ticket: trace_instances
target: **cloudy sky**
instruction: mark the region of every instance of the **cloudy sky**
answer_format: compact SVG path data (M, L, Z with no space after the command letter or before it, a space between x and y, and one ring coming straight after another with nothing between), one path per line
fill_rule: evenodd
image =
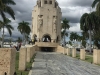
M62 14L62 19L65 18L66 18L71 22L69 23L71 27L70 27L69 31L72 32L70 31L77 32L81 32L80 27L79 20L80 22L80 17L81 17L83 13L88 12L86 13L90 12L90 8L92 11L91 6L91 5L94 0L57 0L59 4L60 8L61 6ZM31 26L31 23L32 19L31 21L32 9L33 11L35 4L36 6L36 1L38 0L13 0L17 3L15 4L17 5L13 6L12 7L15 12L15 14L16 20L14 20L9 16L7 14L7 18L8 16L11 21L12 19L12 23L11 23L13 26L15 30L13 31L13 35L11 36L16 37L21 36L20 32L18 32L17 27L19 22L24 21L26 21L30 23ZM5 35L7 35L8 37L8 32L5 28Z

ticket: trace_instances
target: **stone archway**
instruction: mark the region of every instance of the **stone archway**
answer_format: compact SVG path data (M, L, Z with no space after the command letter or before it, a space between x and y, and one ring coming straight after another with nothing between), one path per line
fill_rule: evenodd
M44 36L43 34L42 41L45 42L51 42L51 36L49 34L45 34Z

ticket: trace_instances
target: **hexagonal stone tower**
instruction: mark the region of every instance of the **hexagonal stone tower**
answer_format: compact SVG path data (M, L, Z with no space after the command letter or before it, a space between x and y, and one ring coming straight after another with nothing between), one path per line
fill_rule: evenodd
M36 39L41 42L46 41L55 42L59 43L59 42L61 39L61 21L62 15L61 10L56 0L37 0L37 3L35 7L34 5L34 10L32 12L32 33L31 38L33 39L37 38Z

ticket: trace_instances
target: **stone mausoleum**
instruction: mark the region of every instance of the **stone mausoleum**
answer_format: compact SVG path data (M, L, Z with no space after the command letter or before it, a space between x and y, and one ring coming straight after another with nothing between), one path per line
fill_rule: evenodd
M31 39L35 39L36 37L37 41L41 42L45 41L43 40L46 39L50 41L50 42L54 42L59 43L59 42L61 39L61 21L62 15L61 8L59 6L57 1L55 0L37 0L37 3L35 7L34 5L34 10L32 12L32 32Z

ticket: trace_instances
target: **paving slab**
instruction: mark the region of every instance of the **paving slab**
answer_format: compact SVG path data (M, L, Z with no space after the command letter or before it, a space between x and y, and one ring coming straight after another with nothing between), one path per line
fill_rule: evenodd
M34 66L33 66L31 75L100 75L100 66L95 65L87 62L76 59L62 54L54 53L56 52L52 53L54 52L49 53L43 52L38 52L35 58Z

